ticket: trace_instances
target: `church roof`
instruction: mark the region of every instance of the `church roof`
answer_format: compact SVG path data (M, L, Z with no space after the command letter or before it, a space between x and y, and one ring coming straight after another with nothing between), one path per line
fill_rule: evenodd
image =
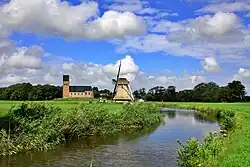
M69 89L70 92L79 92L92 91L93 90L91 86L70 86Z

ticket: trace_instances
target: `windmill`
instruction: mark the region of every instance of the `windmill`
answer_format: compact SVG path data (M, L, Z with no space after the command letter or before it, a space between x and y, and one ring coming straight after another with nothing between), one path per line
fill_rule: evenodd
M129 82L126 78L120 78L121 62L120 60L120 63L116 79L112 79L113 83L114 84L115 84L113 92L112 100L117 101L134 101L134 98L130 87Z

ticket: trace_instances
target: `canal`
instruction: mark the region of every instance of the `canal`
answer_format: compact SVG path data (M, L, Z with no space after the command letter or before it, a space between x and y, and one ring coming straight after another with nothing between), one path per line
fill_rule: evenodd
M135 132L131 132L121 133L104 137L95 136L80 140L74 141L59 147L55 150L47 152L40 152L8 157L0 157L0 167L12 167L14 166L23 167L79 167L88 166L93 158L93 166L114 167L176 167L177 148L179 148L179 144L175 141L178 139L184 142L188 139L193 136L197 138L201 141L203 136L208 135L209 132L220 130L217 121L203 116L201 114L197 114L193 111L189 111L180 109L162 109L162 111L165 115L164 119L165 123L162 125L145 129Z

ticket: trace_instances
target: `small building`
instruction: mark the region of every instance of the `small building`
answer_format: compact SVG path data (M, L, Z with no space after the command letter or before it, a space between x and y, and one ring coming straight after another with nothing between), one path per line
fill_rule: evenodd
M91 86L70 86L69 75L63 75L63 98L85 98L89 99L94 98L94 94L93 90Z

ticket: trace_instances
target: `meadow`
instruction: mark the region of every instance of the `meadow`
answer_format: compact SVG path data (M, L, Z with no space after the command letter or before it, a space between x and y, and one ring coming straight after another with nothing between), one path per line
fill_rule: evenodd
M250 166L250 118L250 103L174 103L150 103L152 104L156 104L159 106L175 107L186 108L194 108L203 110L203 112L208 111L214 111L218 110L229 111L234 112L236 116L236 124L235 129L224 139L223 148L221 145L220 149L221 149L215 159L208 161L214 161L209 165L213 166L230 167L244 167ZM62 113L67 113L66 111L79 106L82 103L88 105L88 101L47 101L43 103L49 104L57 108L57 107L62 109ZM106 103L102 105L103 109L102 110L108 111L111 113L119 113L123 110L124 114L128 108L123 107L127 105L112 103ZM18 105L22 102L12 101L0 101L0 114L2 117L8 114L10 108L14 105ZM144 116L140 115L140 112L131 112L132 117L127 117L128 119L136 116L140 116L141 120L134 120L141 123L146 120L151 125L150 120L145 119L150 117L152 117L148 115L153 112L148 110ZM143 106L146 104L138 104L137 107L143 107L139 110L147 110L148 107ZM88 110L92 109L93 106L100 105L95 101L89 106ZM113 122L107 128L111 128L114 124L119 126L119 122ZM124 125L128 123L124 119L123 123ZM112 115L107 115L106 115L105 119ZM159 123L159 121L153 121L153 123ZM82 108L79 111L86 110ZM40 103L39 101L34 103ZM82 114L77 116L83 116ZM129 110L134 110L130 108Z

